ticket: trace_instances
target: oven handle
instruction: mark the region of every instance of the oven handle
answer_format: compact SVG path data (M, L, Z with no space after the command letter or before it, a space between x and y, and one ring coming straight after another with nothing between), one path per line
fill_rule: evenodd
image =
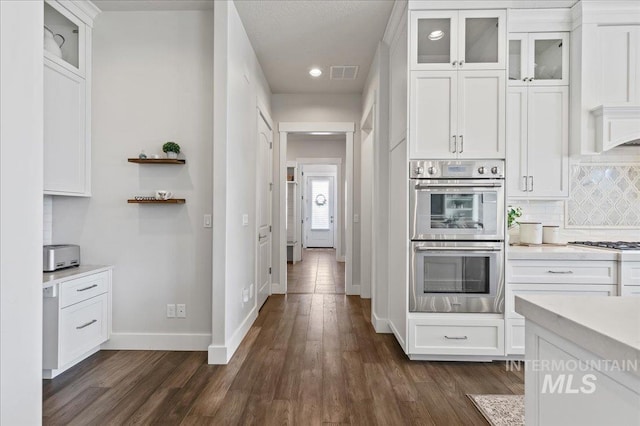
M480 247L415 247L414 251L454 251L477 252L497 252L502 251L502 248L496 247L486 247L488 248Z
M414 189L419 189L442 188L498 188L503 186L502 182L495 183L471 184L440 184L436 183L424 184L416 184Z

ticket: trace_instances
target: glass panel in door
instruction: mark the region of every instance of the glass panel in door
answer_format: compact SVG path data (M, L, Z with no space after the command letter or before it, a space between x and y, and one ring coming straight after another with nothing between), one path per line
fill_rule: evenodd
M455 229L477 229L482 230L486 226L483 222L483 193L468 194L458 193L444 194L446 193L436 193L431 195L431 229L440 229L444 228Z
M423 257L423 290L424 294L437 293L478 294L490 294L490 268L491 260L490 256L458 255L446 256L437 255Z
M329 178L326 179L315 179L311 181L312 210L311 219L311 230L330 230L329 190Z
M451 39L452 23L451 18L423 18L417 20L417 60L418 64L448 64L452 62Z
M522 40L509 40L509 53L508 57L509 81L520 81L523 77L522 62Z
M563 40L559 38L557 39L536 39L533 41L534 47L534 80L562 80L563 74Z
M465 62L470 64L491 63L499 63L499 17L483 17L473 18L469 17L464 20L465 30Z
M80 56L79 35L80 29L78 25L62 13L44 1L44 50L46 54L62 60L77 69L80 69Z

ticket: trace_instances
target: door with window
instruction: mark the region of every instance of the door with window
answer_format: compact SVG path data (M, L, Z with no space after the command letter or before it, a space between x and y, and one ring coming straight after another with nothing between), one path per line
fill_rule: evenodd
M305 247L317 247L330 248L334 247L334 224L335 220L334 215L334 176L309 176L307 180L305 218Z

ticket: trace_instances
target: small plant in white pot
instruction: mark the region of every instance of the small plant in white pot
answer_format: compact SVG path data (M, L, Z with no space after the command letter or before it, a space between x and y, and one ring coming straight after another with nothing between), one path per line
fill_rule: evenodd
M519 234L516 229L518 225L517 219L521 217L523 213L521 207L515 207L509 206L507 209L507 225L508 229L507 240L507 244L511 243L509 242L515 243L519 242ZM517 236L518 241L515 240Z
M165 152L167 156L167 158L174 159L178 158L177 157L180 152L180 147L177 143L170 141L165 143L164 143L162 148L163 152Z

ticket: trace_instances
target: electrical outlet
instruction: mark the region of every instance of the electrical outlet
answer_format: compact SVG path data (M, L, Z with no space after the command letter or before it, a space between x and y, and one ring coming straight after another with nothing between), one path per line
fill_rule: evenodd
M243 303L247 303L249 300L249 290L245 288L245 289L242 290L242 297Z
M186 304L177 304L176 307L177 307L176 312L176 317L181 318L186 318Z
M167 318L175 318L176 316L176 305L174 304L167 304L166 310Z
M242 225L244 226L248 226L249 222L249 215L247 214L243 214L242 217Z
M210 214L205 214L203 218L203 227L206 228L211 228L212 226L212 215Z

